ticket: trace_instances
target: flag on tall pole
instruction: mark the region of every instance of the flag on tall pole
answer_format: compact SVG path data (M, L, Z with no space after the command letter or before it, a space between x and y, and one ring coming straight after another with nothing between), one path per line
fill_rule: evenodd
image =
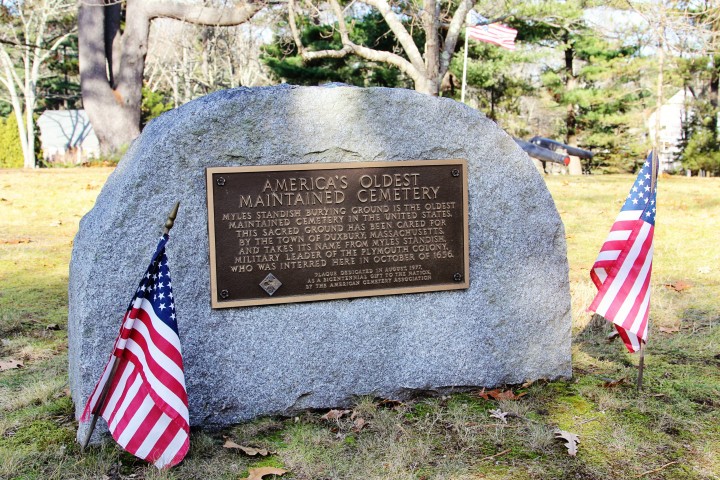
M490 20L484 17L474 10L470 10L466 17L466 25L463 67L461 95L461 102L465 103L465 97L468 59L468 39L472 38L479 41L494 44L513 51L515 50L515 39L518 31L497 22L490 23Z
M189 422L188 405L172 285L165 248L177 209L176 205L149 265L127 310L110 358L85 408L81 422L87 422L91 414L93 418L84 446L88 443L98 415L107 421L109 430L113 437L124 449L138 457L152 462L159 468L171 467L183 459L189 448Z
M467 17L466 39L467 37L483 42L494 44L510 50L515 50L515 39L518 32L514 29L501 24L497 22L489 23L489 20L471 9Z
M588 309L601 315L614 324L620 336L631 353L637 352L647 339L650 295L650 282L653 252L653 240L656 210L657 159L650 153L635 181L620 212L611 229L590 272L591 279L599 290Z

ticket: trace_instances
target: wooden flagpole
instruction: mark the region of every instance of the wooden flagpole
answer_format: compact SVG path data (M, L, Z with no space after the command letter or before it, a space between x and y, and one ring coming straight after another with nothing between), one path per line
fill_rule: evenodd
M659 166L659 153L661 146L661 139L660 130L662 125L661 118L661 114L663 103L664 63L664 9L661 13L660 23L660 28L658 33L658 73L657 90L656 109L653 144L653 149L651 162L651 188L650 193L651 197L655 193ZM638 391L642 390L645 361L645 342L641 342L640 355L638 367L637 386Z
M107 399L108 393L118 369L121 358L120 357L116 357L97 403L92 411L93 415L90 426L87 432L81 448L81 452L84 452L88 445L100 414L104 407ZM176 202L172 211L165 222L163 234L167 235L174 224L179 208L179 202Z

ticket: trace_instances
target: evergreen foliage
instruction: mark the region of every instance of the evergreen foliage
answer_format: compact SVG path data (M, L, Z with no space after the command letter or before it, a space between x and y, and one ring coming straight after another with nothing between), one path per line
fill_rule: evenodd
M167 101L166 95L160 92L155 92L144 86L142 89L141 116L141 125L143 127L153 119L159 116L163 113L172 109L173 107L171 102Z
M716 175L720 174L720 125L718 119L720 115L720 109L718 105L718 86L720 74L720 55L715 55L710 58L704 57L691 58L681 62L680 73L683 79L684 85L692 94L693 100L685 106L687 113L683 129L684 136L678 156L684 168L697 174L699 169Z
M6 118L0 117L0 168L23 168L23 156L19 134L15 115L12 113Z
M576 132L579 146L595 151L592 168L610 172L633 172L637 158L642 158L649 147L645 134L643 110L653 104L652 91L643 86L643 76L647 73L648 60L639 56L639 46L612 45L607 41L593 34L588 34L575 39L574 46L576 57L582 64L577 73L578 86L574 90L562 92L547 84L547 88L551 89L561 105L573 105L575 110Z
M73 35L58 49L46 63L48 73L38 81L38 111L68 109L82 109L79 73L78 48L78 41L77 36Z
M362 87L374 86L412 88L412 83L395 66L374 62L352 55L340 59L326 58L304 64L292 39L288 36L278 36L272 44L264 48L262 60L270 69L276 80L299 85L318 85L330 82L339 82ZM349 34L352 41L383 51L393 51L395 47L394 37L379 13L372 11L361 17L348 19ZM318 25L301 17L298 21L303 44L312 51L343 48L339 33L333 25ZM417 42L423 41L418 34Z
M541 101L543 110L556 112L554 124L545 124L545 133L557 140L595 152L593 161L585 161L585 171L606 172L629 172L634 170L637 159L642 157L649 145L647 138L643 111L654 104L651 86L646 78L652 60L641 55L641 45L637 42L629 43L605 38L588 24L584 10L599 2L577 1L551 1L524 5L516 20L509 23L518 30L518 41L529 46L529 50L537 52L534 62L545 64L539 76L539 85L545 93L533 92ZM542 51L551 53L542 59Z
M529 55L518 52L514 52L485 43L476 42L471 40L468 45L467 85L475 92L478 108L490 118L496 121L514 135L523 137L534 135L527 125L517 121L517 117L521 116L521 98L527 95L532 95L534 88L529 78L523 74L519 66L531 59ZM451 65L451 72L457 78L462 78L464 52L460 51L453 59ZM459 100L461 91L455 90L452 96Z

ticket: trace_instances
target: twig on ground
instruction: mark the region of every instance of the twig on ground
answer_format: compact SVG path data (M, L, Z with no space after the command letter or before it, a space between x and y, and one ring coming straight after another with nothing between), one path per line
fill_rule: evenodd
M680 463L678 462L680 461L672 461L658 468L644 472L640 474L635 476L635 478L639 478L650 474L658 472L671 465Z
M490 460L497 457L501 456L511 451L510 449L507 449L491 456L485 457L480 460L481 461Z
M596 421L600 418L598 417L595 417L588 419L576 424L576 426L582 425L588 423L595 421Z

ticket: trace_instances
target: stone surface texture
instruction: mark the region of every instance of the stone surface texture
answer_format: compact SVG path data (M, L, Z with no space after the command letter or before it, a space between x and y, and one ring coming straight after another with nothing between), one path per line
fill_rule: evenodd
M191 425L221 426L268 414L288 414L301 409L338 407L361 395L400 399L421 391L521 383L533 379L571 376L571 320L567 257L563 225L542 177L513 139L480 113L451 99L435 98L407 90L377 88L280 86L226 90L198 99L153 120L133 144L101 191L94 208L83 219L73 247L69 288L69 369L72 394L78 417L107 360L125 310L153 251L167 214L178 199L182 205L167 247L184 356ZM465 158L469 165L470 287L466 290L211 310L210 293L205 167L331 162L384 161Z

